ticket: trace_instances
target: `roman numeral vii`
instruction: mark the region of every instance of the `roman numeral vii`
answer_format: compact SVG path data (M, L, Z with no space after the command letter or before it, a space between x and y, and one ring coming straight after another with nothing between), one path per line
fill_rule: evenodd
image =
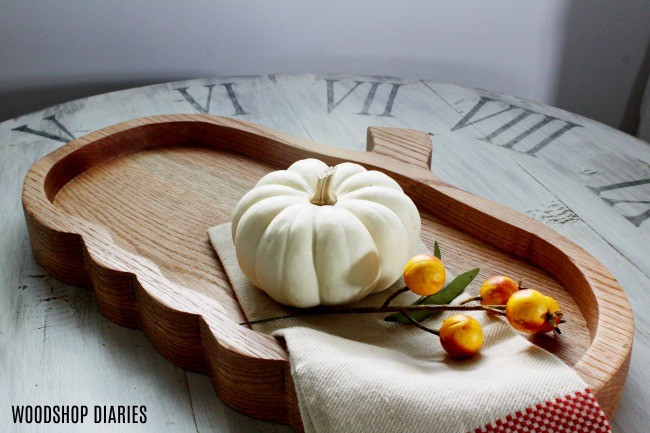
M386 117L395 117L391 114L395 99L402 84L400 83L384 83L376 81L371 82L363 81L355 81L352 87L336 101L335 96L334 84L340 80L334 79L325 79L327 86L327 110L329 114L361 86L365 84L370 84L361 111L355 114L368 116L373 114L370 113L370 109L373 104L378 88L383 84L390 85L391 89L382 113L374 115Z

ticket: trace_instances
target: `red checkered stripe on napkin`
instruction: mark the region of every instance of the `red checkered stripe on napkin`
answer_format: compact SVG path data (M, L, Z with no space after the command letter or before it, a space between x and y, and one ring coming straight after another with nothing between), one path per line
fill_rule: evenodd
M476 433L508 432L513 433L559 433L563 432L570 433L599 433L612 432L606 417L589 388L584 390L548 401L507 416L474 431Z

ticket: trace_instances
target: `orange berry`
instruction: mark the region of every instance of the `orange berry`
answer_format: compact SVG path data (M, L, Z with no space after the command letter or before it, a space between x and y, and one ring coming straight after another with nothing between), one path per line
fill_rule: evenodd
M559 304L552 298L544 295L537 290L527 289L517 291L511 296L506 305L506 316L511 325L516 329L523 332L534 333L544 333L549 332L556 328L561 314Z
M456 314L444 320L439 332L440 341L443 348L449 355L455 358L466 358L475 355L480 349L482 345L484 337L481 325L473 317L461 314Z
M543 326L536 333L547 333L552 331L558 328L559 322L562 316L561 309L557 301L553 297L546 296L547 306L548 312L547 319Z
M486 305L505 305L512 294L519 290L519 284L509 277L503 276L493 276L484 281L479 290L479 295L482 297L481 304Z
M429 296L434 294L440 290L444 285L446 277L446 271L444 266L440 259L432 255L426 254L423 254L412 257L405 266L403 274L406 286L413 292L421 296Z

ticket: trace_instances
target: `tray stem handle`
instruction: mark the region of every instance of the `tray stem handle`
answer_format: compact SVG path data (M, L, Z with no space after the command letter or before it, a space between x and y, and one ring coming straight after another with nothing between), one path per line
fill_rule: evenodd
M429 135L425 132L415 130L407 129L384 127L369 127L367 131L367 143L366 150L386 156L399 161L415 165L424 168L430 169L432 152L432 143Z

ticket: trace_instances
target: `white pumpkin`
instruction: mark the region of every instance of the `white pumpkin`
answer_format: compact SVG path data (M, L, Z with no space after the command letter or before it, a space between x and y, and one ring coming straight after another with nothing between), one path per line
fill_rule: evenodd
M294 163L286 170L272 172L263 177L238 203L233 213L232 234L240 267L253 284L282 304L304 308L320 305L338 305L358 300L368 295L388 288L399 278L419 238L421 223L417 208L396 182L388 176L378 171L368 171L358 164L346 162L330 168L323 162L315 159L306 159Z

